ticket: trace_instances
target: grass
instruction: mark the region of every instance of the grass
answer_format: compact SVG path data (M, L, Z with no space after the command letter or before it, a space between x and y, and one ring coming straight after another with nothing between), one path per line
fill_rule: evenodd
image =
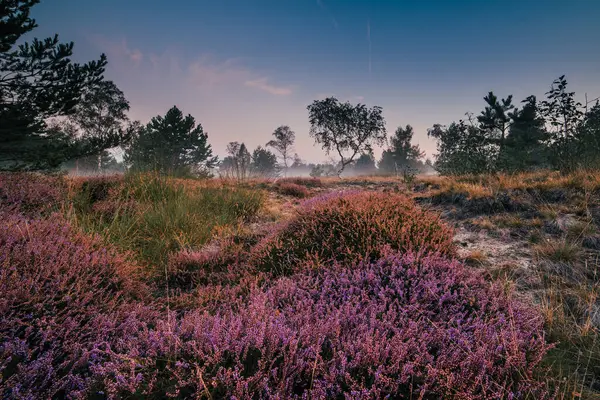
M471 252L464 258L465 263L472 266L476 266L478 267L483 266L486 262L488 258L484 251L479 250L475 250Z
M560 277L544 274L541 278L543 285L543 290L538 294L540 306L545 319L545 330L549 341L557 345L545 356L544 363L550 370L548 377L548 384L559 388L559 398L572 399L578 398L589 399L600 399L600 394L589 389L593 385L597 390L600 386L600 334L596 320L595 324L592 318L598 318L598 300L600 296L600 282L596 279L589 280L585 279L569 280Z
M581 253L581 247L576 243L566 240L549 240L534 247L534 253L537 257L549 260L555 262L560 262L571 263L577 260Z
M215 227L234 226L256 215L263 204L264 196L261 191L227 187L198 187L186 188L163 177L150 175L128 175L121 181L101 181L84 184L72 194L73 206L69 213L73 222L85 231L100 234L123 250L131 251L142 261L155 265L162 265L171 253L183 249L194 249L204 244L212 238Z

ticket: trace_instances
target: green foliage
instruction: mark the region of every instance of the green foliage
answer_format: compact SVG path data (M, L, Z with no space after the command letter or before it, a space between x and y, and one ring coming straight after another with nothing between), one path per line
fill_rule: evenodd
M385 142L387 134L381 107L377 106L369 108L362 104L353 105L348 102L342 103L334 97L330 97L323 100L316 100L308 106L311 137L329 154L334 150L340 158L340 167L338 175L360 154L372 151L372 145L381 145Z
M143 128L136 134L126 149L125 160L134 170L153 170L163 174L204 174L218 162L217 157L213 157L211 147L208 143L208 136L200 124L196 125L195 119L190 115L184 116L181 110L174 106L164 116L156 116Z
M273 133L274 139L267 142L266 146L271 147L280 155L282 162L282 166L284 170L284 173L287 173L289 159L293 150L293 146L295 139L295 132L291 130L289 126L279 126Z
M359 157L354 164L353 169L356 174L361 175L366 175L373 174L376 170L375 160L373 154L367 153L363 153Z
M424 154L420 149L418 145L412 145L412 140L414 133L412 126L406 124L406 128L398 127L394 135L391 139L391 146L382 153L382 157L379 163L379 169L384 172L391 173L396 173L405 168L417 168Z
M521 110L517 109L511 114L512 120L506 140L500 152L498 163L498 170L513 172L539 169L548 165L548 152L545 144L549 138L545 126L544 119L541 117L535 96L531 96L522 102L525 103Z
M162 265L171 253L188 248L196 248L204 244L212 237L215 227L235 224L244 219L254 216L262 206L264 196L260 191L235 188L216 188L210 187L186 188L156 174L129 174L122 178L94 178L86 181L74 198L74 221L85 230L100 234L122 249L132 251L141 260L153 265Z
M484 99L487 105L480 115L477 118L481 129L484 131L490 142L497 144L500 152L502 152L505 142L506 135L511 124L512 115L508 112L514 108L512 101L512 95L509 95L506 99L498 100L498 99L491 90Z
M254 150L252 154L251 165L252 173L255 175L265 177L275 177L279 174L279 169L277 163L277 159L276 155L269 151L259 146Z
M441 174L450 175L475 174L492 171L493 167L494 151L489 139L482 130L473 125L467 124L462 120L457 123L452 123L447 127L437 124L432 127L428 132L428 136L437 139L438 152L435 167Z
M72 63L73 43L61 44L57 35L41 40L35 39L30 43L15 45L22 35L35 29L38 25L29 16L30 8L39 2L35 0L3 0L0 4L0 18L2 30L0 41L0 169L14 170L21 169L51 169L71 158L96 153L121 143L124 138L120 135L110 132L91 138L87 137L87 132L76 132L46 126L49 118L70 116L76 112L77 107L86 93L101 93L103 89L103 74L107 61L103 54L99 60L84 64Z

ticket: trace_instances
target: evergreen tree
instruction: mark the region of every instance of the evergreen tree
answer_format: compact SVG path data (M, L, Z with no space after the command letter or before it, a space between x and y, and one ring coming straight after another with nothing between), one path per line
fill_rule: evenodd
M354 170L357 175L369 175L375 173L377 169L375 163L375 159L372 153L362 153L356 161L354 165Z
M251 167L253 174L264 177L274 177L278 175L277 156L273 153L259 146L253 151L251 159Z
M83 64L73 63L70 58L73 53L73 43L61 44L57 35L43 40L33 39L32 43L16 44L23 34L30 32L37 27L36 21L30 18L30 9L40 0L0 0L0 169L44 169L56 167L67 159L83 155L96 153L119 144L123 139L117 135L107 134L90 140L77 136L70 130L63 130L56 127L48 128L47 123L49 118L67 116L73 114L84 92L97 90L103 79L106 57L102 54L99 60Z
M578 129L576 138L577 140L577 157L580 167L587 168L600 168L600 103L596 103L585 115L583 121Z
M413 145L412 140L414 133L412 126L406 124L406 128L398 127L391 139L391 145L388 150L384 151L378 167L383 171L390 173L395 173L404 168L416 169L418 167L420 159L424 156L418 145Z
M521 110L516 109L510 116L512 120L506 140L505 145L500 153L498 166L500 170L507 171L522 171L535 169L547 166L547 151L545 143L548 141L548 134L545 128L545 121L540 115L537 102L535 96L530 96L523 101L524 105Z
M249 177L252 161L252 157L248 151L244 143L234 142L230 142L227 146L227 151L228 155L221 164L220 168L221 174L227 177L234 177L239 180L243 180Z
M212 149L208 141L208 136L200 124L196 125L195 119L190 115L185 116L175 105L165 115L152 118L150 122L135 135L125 152L125 161L132 169L145 170L151 169L163 173L188 174L207 174L210 169L216 165L218 157L213 157Z
M485 108L477 118L481 128L488 137L489 142L497 145L497 151L498 153L502 152L508 131L511 124L511 117L510 110L514 109L512 102L512 95L510 95L505 99L499 100L491 91L483 98L487 105Z

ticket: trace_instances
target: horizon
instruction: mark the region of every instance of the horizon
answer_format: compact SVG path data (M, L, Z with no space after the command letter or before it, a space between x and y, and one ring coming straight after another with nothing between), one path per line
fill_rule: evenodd
M104 77L117 83L131 104L130 118L145 123L176 105L186 114L191 114L207 133L214 152L222 158L228 141L245 142L249 149L264 146L277 126L288 125L296 132L296 151L305 162L320 163L328 158L308 135L309 123L306 107L314 100L333 95L342 101L382 106L389 137L398 126L412 125L415 129L414 141L430 158L435 152L435 142L427 136L427 129L437 123L445 125L463 118L466 112L480 113L484 106L483 98L490 90L502 98L512 93L517 104L531 94L541 98L556 77L565 74L579 101L600 97L600 55L591 50L600 31L592 17L600 12L600 3L588 1L546 1L543 8L535 0L479 3L472 1L443 2L439 1L362 1L348 2L329 0L279 2L274 0L261 0L252 4L241 1L227 0L219 2L182 2L188 6L174 8L169 5L136 0L125 3L113 1L81 4L72 0L59 2L42 2L31 10L39 26L26 40L58 34L62 42L75 41L74 60L81 61L95 59L105 52L110 60Z

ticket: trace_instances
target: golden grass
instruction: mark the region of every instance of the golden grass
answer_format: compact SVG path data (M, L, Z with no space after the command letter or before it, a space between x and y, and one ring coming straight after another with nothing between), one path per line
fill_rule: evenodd
M547 259L551 261L571 263L577 260L581 253L581 247L576 243L566 240L550 240L534 246L534 254L539 258Z
M486 262L488 260L488 256L483 251L479 250L475 250L471 252L466 256L464 258L465 263L472 266L483 266Z
M587 193L600 191L600 171L592 171L580 170L569 174L563 174L553 171L546 171L509 174L491 174L458 176L454 177L442 176L430 176L418 175L417 181L437 188L433 192L446 193L466 193L471 198L478 198L492 195L500 191L534 189L541 190L564 189L564 188L581 190Z

